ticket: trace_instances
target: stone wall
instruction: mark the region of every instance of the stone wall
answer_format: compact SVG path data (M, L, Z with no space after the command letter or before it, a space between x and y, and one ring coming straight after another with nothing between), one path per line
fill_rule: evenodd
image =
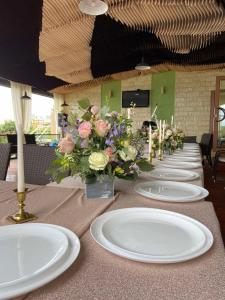
M67 94L65 98L67 103L70 105L69 108L70 111L76 112L78 107L78 101L84 99L88 98L93 105L101 106L101 86L96 86L98 87L88 88L90 89L81 90L77 92L72 92L74 93Z
M210 120L211 92L215 90L216 82L216 76L221 76L224 74L220 71L214 71L210 72L176 72L175 99L175 122L179 125L184 129L186 135L196 135L199 142L202 134L209 132Z

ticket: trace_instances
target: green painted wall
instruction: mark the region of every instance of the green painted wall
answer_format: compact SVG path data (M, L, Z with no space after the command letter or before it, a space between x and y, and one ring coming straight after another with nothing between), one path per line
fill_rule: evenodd
M121 110L121 81L116 80L114 81L109 81L102 84L101 89L101 106L104 106L106 103L108 97L109 100L110 111L115 111L120 112ZM111 93L112 95L109 99L109 95Z
M164 72L162 73L153 74L152 76L151 93L151 109L152 113L155 107L157 103L158 104L158 108L156 113L159 120L160 119L165 120L170 123L171 117L171 115L174 115L175 101L175 72ZM164 89L164 91L161 90Z

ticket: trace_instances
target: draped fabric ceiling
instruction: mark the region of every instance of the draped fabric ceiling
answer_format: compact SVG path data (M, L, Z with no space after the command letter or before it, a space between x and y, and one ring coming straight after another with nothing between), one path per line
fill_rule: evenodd
M96 85L105 80L114 79L121 79L138 75L138 71L134 70L136 64L140 62L142 57L152 66L151 70L144 73L171 70L205 70L225 67L225 0L106 0L109 6L108 14L96 17L86 15L80 12L78 6L79 0L22 0L18 1L8 0L5 4L0 5L0 76L9 79L32 85L46 90L57 88L56 91L67 92L73 89Z

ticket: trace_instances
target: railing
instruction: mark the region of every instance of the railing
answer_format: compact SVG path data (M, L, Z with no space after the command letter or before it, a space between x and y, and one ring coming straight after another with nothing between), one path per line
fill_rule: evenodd
M60 138L60 134L37 134L39 133L35 134L35 136L37 144L47 144L54 140L57 140L57 142ZM7 140L7 134L0 134L0 143L5 143L9 142Z

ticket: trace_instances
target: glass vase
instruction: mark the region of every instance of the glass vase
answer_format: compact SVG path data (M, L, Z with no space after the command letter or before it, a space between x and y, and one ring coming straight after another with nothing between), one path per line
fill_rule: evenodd
M114 196L114 179L106 175L103 175L105 176L101 176L99 179L95 179L91 182L89 181L85 183L85 194L87 199L96 198L106 199L110 198Z

